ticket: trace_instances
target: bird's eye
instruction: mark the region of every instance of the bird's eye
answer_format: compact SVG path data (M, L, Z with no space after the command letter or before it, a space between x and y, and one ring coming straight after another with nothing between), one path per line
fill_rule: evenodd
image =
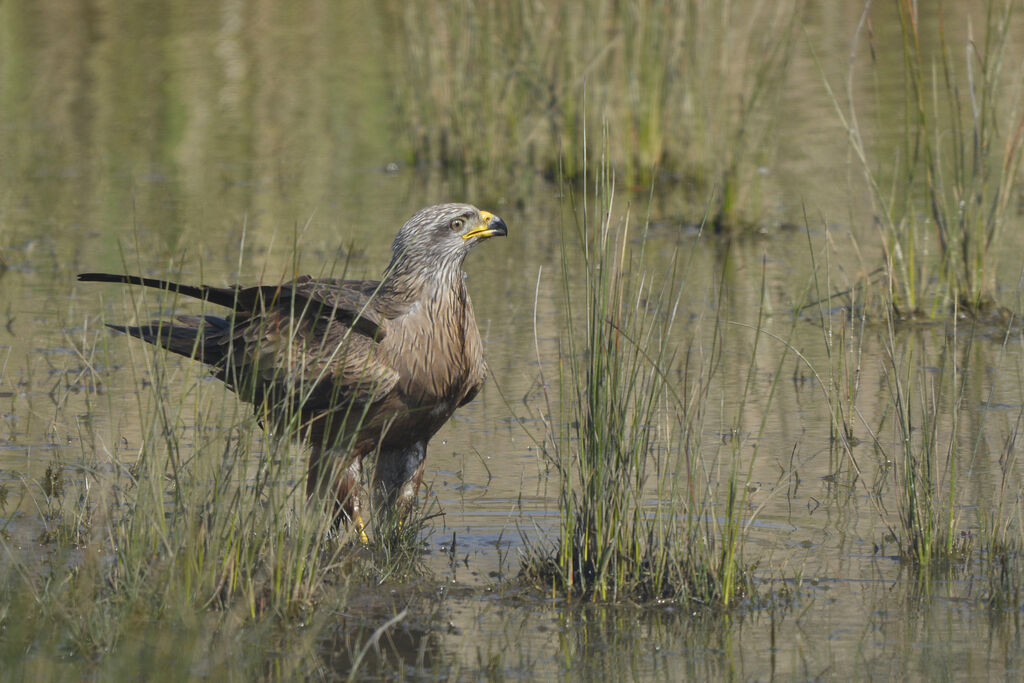
M463 218L457 218L451 221L450 227L454 231L460 231L464 227L465 221Z

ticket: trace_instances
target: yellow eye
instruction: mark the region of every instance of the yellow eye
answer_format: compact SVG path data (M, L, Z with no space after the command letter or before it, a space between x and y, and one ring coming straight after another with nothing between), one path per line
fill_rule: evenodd
M464 219L460 218L456 218L451 222L450 226L453 231L459 231L463 228L465 223Z

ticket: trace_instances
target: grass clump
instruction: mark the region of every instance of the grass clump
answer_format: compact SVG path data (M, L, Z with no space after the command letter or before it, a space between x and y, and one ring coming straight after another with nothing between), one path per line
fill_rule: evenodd
M993 609L1016 614L1024 605L1024 502L1021 495L1019 481L1017 446L1021 426L1024 422L1024 412L1020 412L1010 432L1004 441L1000 459L1000 478L997 493L988 504L980 505L981 520L978 544L986 585L984 600Z
M997 272L1003 232L1014 207L1014 193L1024 147L1024 117L1019 108L1019 78L1016 95L1006 96L1010 84L1003 69L1005 51L1013 31L1017 0L989 0L985 5L983 36L977 41L970 21L963 39L963 63L953 56L961 51L951 40L941 9L934 27L922 25L916 5L908 0L894 0L902 41L903 82L905 91L903 141L898 155L890 168L874 157L856 114L852 67L848 84L848 109L844 112L835 98L837 110L865 175L884 251L887 294L884 301L899 318L948 316L956 309L975 316L997 308ZM866 8L857 35L866 24L870 8ZM872 42L872 56L879 46Z
M852 300L843 315L839 346L832 346L832 316L819 312L833 371L826 400L831 409L834 451L843 454L865 488L902 561L916 569L927 590L932 574L977 564L987 575L989 603L1005 604L1017 601L1020 539L1015 532L1021 504L1008 495L1005 480L996 505L971 504L960 478L974 467L986 449L984 409L980 420L970 417L969 375L991 371L976 350L988 336L1006 330L999 363L1018 324L1001 302L997 276L1007 227L1014 214L1024 135L1024 116L1020 109L1020 77L1003 69L1020 6L1016 0L987 0L979 40L969 16L961 35L956 36L941 11L927 13L908 0L894 0L891 5L900 43L900 74L904 88L902 142L891 166L878 159L857 114L853 68L847 82L847 108L832 97L867 183L882 245L885 285L875 300ZM864 336L875 328L865 322L873 316L881 320L882 367L886 392L878 424L870 425L857 405L862 381ZM854 454L861 425L878 458L881 481L869 485ZM901 324L913 319L951 318L936 349L927 349L928 329ZM884 73L885 42L876 40L878 21L868 31L876 79ZM877 6L865 5L855 41L877 15ZM880 503L880 492L892 484L896 509ZM966 338L958 328L967 316L977 323ZM977 508L980 528L964 517ZM1011 427L1007 443L1015 443L1020 424ZM999 462L1013 463L1012 447Z
M750 520L749 483L756 452L743 456L743 407L753 389L753 363L735 420L726 430L736 438L722 440L727 462L709 456L701 437L714 373L720 365L722 322L716 319L709 352L698 337L682 348L677 323L684 268L677 256L664 279L654 278L646 261L645 236L631 233L629 212L615 219L613 173L603 163L595 184L594 201L577 212L576 239L563 239L563 284L568 321L559 355L559 428L549 420L544 447L558 476L560 521L557 541L552 549L528 540L524 576L553 593L599 600L675 600L728 608L753 592L752 566L743 558L743 542ZM584 251L584 263L578 276L571 274L566 253L577 246ZM638 254L630 245L639 241Z
M261 637L278 643L291 637L292 624L313 618L316 606L341 594L330 585L340 580L329 568L344 559L344 548L317 532L323 515L282 506L283 497L254 495L251 478L238 477L240 466L251 464L253 454L236 434L226 439L220 459L205 449L175 467L159 440L144 448L134 474L117 466L109 479L90 472L81 480L66 480L58 501L72 500L45 517L46 532L36 540L49 550L41 560L25 557L13 543L3 542L7 565L0 578L8 597L0 649L7 670L53 671L58 662L108 673L123 670L133 658L139 670L168 665L178 672L185 664L214 670L257 673L265 658L254 656L266 643L249 648L230 641L246 633L248 646ZM73 533L62 532L80 516L87 516L92 522ZM216 459L213 479L206 480L202 460ZM220 658L228 653L253 656L249 665L241 667L242 660ZM209 651L210 642L219 642L225 651Z
M955 336L951 347L941 355L942 361L936 373L923 371L913 352L913 340L899 352L891 328L886 351L888 362L887 375L892 407L892 438L896 452L891 457L898 495L898 532L896 536L902 558L925 570L944 567L951 562L963 562L970 554L969 537L958 534L957 480L960 466L958 450L961 402L965 391L965 373L959 366Z
M1024 424L1024 407L1006 425L998 455L998 481L991 499L978 505L980 519L977 545L987 584L985 600L990 607L1016 614L1024 605L1024 497L1020 483L1019 452L1021 429ZM1015 376L1020 379L1021 375L1019 365ZM1003 350L1009 339L1008 334Z
M381 11L396 54L396 129L402 132L410 163L520 180L526 171L577 182L585 175L582 160L603 153L597 146L588 147L584 129L598 130L604 122L616 133L606 149L610 163L629 188L647 187L657 173L659 184L677 183L687 190L686 221L698 223L714 193L709 225L718 231L741 232L757 220L761 167L768 166L776 109L788 68L800 3L711 3L652 1L596 4L444 0L430 4L385 2Z
M43 554L24 553L16 530L0 537L0 550L5 556L0 580L0 668L54 677L63 667L122 677L157 670L252 678L271 673L290 678L312 676L321 666L320 642L356 586L401 580L419 572L423 514L414 514L392 529L380 528L377 541L367 549L334 526L325 506L305 497L306 457L287 432L267 438L247 408L218 384L202 381L207 371L194 362L174 360L162 351L146 349L142 360L128 364L136 385L151 388L138 394L138 446L130 449L120 437L102 438L91 420L81 423L82 462L52 461L38 480L26 479L20 509L28 499L41 513ZM350 665L358 668L366 638L397 623L389 615L375 625L368 619L346 639ZM110 363L95 363L96 344L86 356L91 367L111 367Z
M980 567L988 587L986 600L993 605L1019 604L1021 574L1012 570L1021 566L1021 500L1016 469L1018 437L1024 413L998 431L988 425L998 391L1006 389L993 379L1002 376L1012 341L1019 333L1019 325L1011 315L998 346L993 346L990 326L974 319L967 322L956 308L951 321L941 326L900 323L890 304L884 327L870 324L863 307L844 307L838 319L819 303L817 313L828 363L827 373L821 373L805 358L801 358L821 388L830 414L830 480L846 468L854 484L859 482L887 533L876 545L876 553L894 542L900 562L914 569L918 588L928 592L936 575ZM1001 478L993 501L979 499L970 479L985 469L992 439L1003 441L998 460ZM877 376L880 395L865 395L865 383ZM857 446L869 447L874 457L874 482L869 461ZM876 333L880 349L873 351L871 340ZM815 295L822 295L815 273ZM1020 370L1010 375L1019 382Z
M937 368L923 366L923 358L932 359L924 341L926 334L915 335L912 330L898 330L891 307L882 339L881 369L887 395L883 393L879 424L871 426L860 407L865 370L864 346L869 330L864 312L855 313L852 307L844 308L838 324L819 301L817 312L828 364L827 373L821 374L808 362L808 366L821 387L830 418L830 477L835 479L845 467L861 483L892 540L898 544L900 559L927 571L965 559L971 550L964 542L967 537L958 536L957 491L960 406L966 391L966 372L960 367L957 328L954 320L951 341L945 334ZM862 427L879 463L880 482L869 483L855 449L861 442ZM896 521L879 499L889 474L895 489ZM815 294L821 294L817 273L814 278ZM887 423L891 437L883 436Z

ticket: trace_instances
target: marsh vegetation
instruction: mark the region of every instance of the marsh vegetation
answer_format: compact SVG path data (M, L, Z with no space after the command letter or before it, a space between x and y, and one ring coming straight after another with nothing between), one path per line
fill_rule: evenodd
M511 677L824 677L837 670L878 677L1001 678L1022 667L1024 503L1018 452L1024 409L1024 339L1021 334L1022 81L1019 1L994 0L933 9L905 0L865 4L637 2L607 4L463 2L429 3L188 4L163 9L0 6L0 380L0 668L12 678L52 679L68 675L244 678ZM98 292L73 283L80 270L138 273L213 284L277 282L301 273L376 277L397 227L418 207L449 200L471 201L506 218L510 239L471 256L467 268L490 369L488 386L434 438L416 517L376 527L364 546L305 501L306 452L287 434L267 435L249 409L188 359L168 357L107 333L101 324L187 312L156 292Z

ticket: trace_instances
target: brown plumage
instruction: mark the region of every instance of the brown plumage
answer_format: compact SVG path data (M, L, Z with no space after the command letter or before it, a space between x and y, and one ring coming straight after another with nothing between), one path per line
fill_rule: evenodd
M300 436L311 444L306 493L333 496L337 515L346 514L362 530L360 480L363 457L377 455L373 481L388 505L407 509L415 499L423 474L427 443L458 407L473 399L484 382L486 366L462 267L470 247L486 238L508 234L502 219L467 204L444 204L420 210L401 228L393 243L393 256L380 281L316 279L306 275L278 286L228 287L192 286L128 275L97 273L79 274L78 280L125 283L157 288L230 308L228 316L179 316L176 322L158 321L137 327L114 325L109 327L210 365L212 373L254 407L276 429L298 425Z

